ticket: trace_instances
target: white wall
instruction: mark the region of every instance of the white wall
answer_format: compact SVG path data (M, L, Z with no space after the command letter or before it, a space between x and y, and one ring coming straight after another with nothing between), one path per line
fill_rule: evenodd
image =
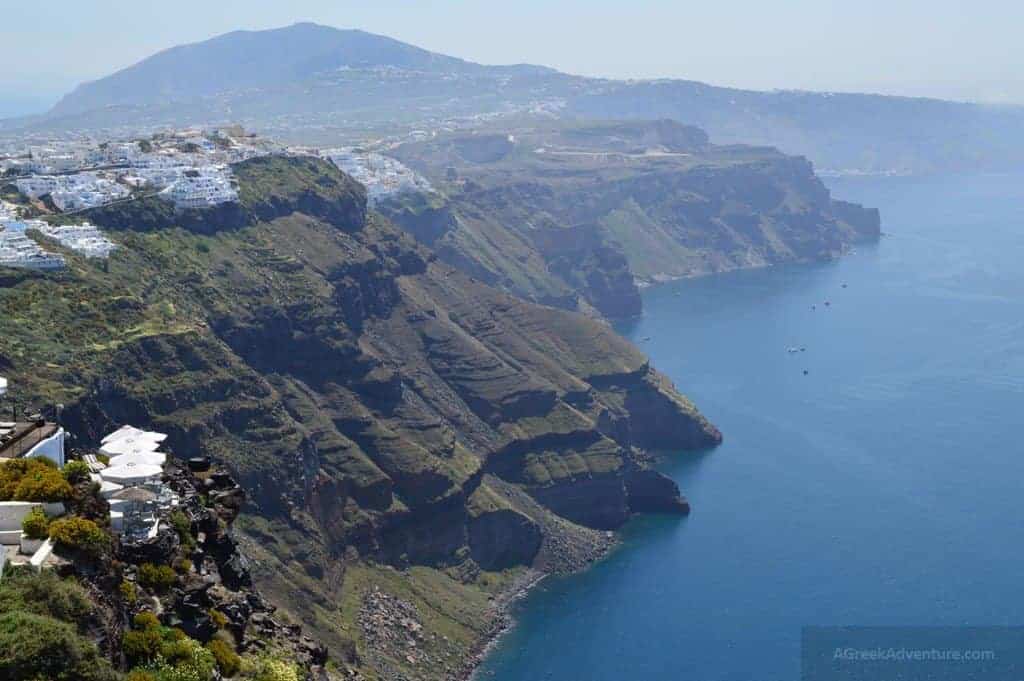
M21 530L24 517L30 512L33 507L42 505L35 502L13 501L4 501L0 503L0 531L8 531Z
M63 467L65 463L65 444L66 434L63 428L58 428L58 431L52 436L40 442L27 452L24 458L44 457L56 463L58 467Z

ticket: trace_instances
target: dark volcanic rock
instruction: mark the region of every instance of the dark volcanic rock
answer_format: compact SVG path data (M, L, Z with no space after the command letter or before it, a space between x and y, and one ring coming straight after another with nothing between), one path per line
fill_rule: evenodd
M671 478L652 470L637 470L626 474L625 481L629 507L632 512L639 513L671 513L688 514L691 508L685 498L681 496L678 486Z
M473 518L470 522L468 539L471 558L485 570L496 570L517 565L529 565L541 547L542 535L540 527L528 517L512 509L498 509Z
M119 553L125 561L137 564L145 563L164 564L167 557L175 554L180 544L179 538L176 532L165 523L161 523L161 526L155 538L121 542Z
M560 515L585 526L600 529L615 529L621 526L628 518L631 511L623 479L617 476L613 477L609 477L575 481L532 490L531 492L536 499Z

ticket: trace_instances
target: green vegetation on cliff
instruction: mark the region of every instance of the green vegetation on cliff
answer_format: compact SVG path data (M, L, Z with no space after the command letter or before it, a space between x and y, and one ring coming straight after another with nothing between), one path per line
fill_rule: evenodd
M103 264L68 253L69 270L52 274L11 273L0 295L0 333L7 339L0 364L20 393L42 405L63 402L65 423L86 442L127 421L169 433L168 447L179 456L207 455L230 466L251 500L239 523L260 586L277 604L328 642L338 662L371 677L396 669L413 678L437 678L465 664L474 646L490 633L499 614L485 604L524 568L563 569L599 552L601 540L591 528L615 528L641 507L637 471L644 469L633 448L697 448L717 443L719 433L648 364L642 354L603 325L580 316L523 302L470 279L366 208L362 187L318 159L276 157L245 162L236 168L246 220L225 219L223 211L181 216L190 224L133 227L131 213L97 215L121 247ZM427 653L410 662L378 639L372 622L400 611L414 613ZM656 493L666 511L685 509L673 483Z

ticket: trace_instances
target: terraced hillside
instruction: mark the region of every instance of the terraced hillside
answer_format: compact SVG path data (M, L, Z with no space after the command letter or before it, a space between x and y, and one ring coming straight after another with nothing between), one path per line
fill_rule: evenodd
M859 241L879 237L879 212L832 198L805 158L787 156L771 148L711 145L703 131L670 121L629 122L553 124L542 127L497 129L484 134L459 134L402 146L390 152L428 176L439 192L432 196L404 196L380 206L381 210L439 253L442 259L490 283L543 303L616 317L639 314L641 303L635 284L742 268L835 258Z
M493 632L500 614L490 597L505 593L532 569L565 570L600 552L605 534L637 511L686 512L676 484L645 467L642 450L703 448L717 443L720 434L628 342L583 316L523 302L461 273L367 208L363 188L332 166L315 159L272 157L237 165L242 205L230 210L176 214L153 202L95 211L92 216L121 246L107 262L89 261L67 251L68 271L44 274L8 270L0 273L0 367L21 395L40 405L64 404L63 420L81 439L96 439L113 425L128 422L168 432L170 449L180 456L206 454L227 465L246 489L251 503L237 522L263 592L330 645L332 656L365 678L444 678L466 667L474 650Z

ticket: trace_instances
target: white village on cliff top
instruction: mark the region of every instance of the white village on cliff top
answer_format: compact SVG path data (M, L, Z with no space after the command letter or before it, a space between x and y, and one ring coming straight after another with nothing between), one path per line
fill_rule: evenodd
M237 184L231 169L232 164L268 154L315 155L330 161L365 186L371 204L383 197L409 191L432 191L428 181L393 158L358 148L317 149L302 147L287 147L234 126L222 128L162 131L142 139L100 141L89 138L0 139L0 266L53 271L67 266L64 256L46 250L46 243L36 241L35 233L59 242L62 246L90 258L106 258L118 247L100 230L78 215L93 208L157 196L172 203L177 210L200 209L238 200ZM60 215L60 225L50 218Z

